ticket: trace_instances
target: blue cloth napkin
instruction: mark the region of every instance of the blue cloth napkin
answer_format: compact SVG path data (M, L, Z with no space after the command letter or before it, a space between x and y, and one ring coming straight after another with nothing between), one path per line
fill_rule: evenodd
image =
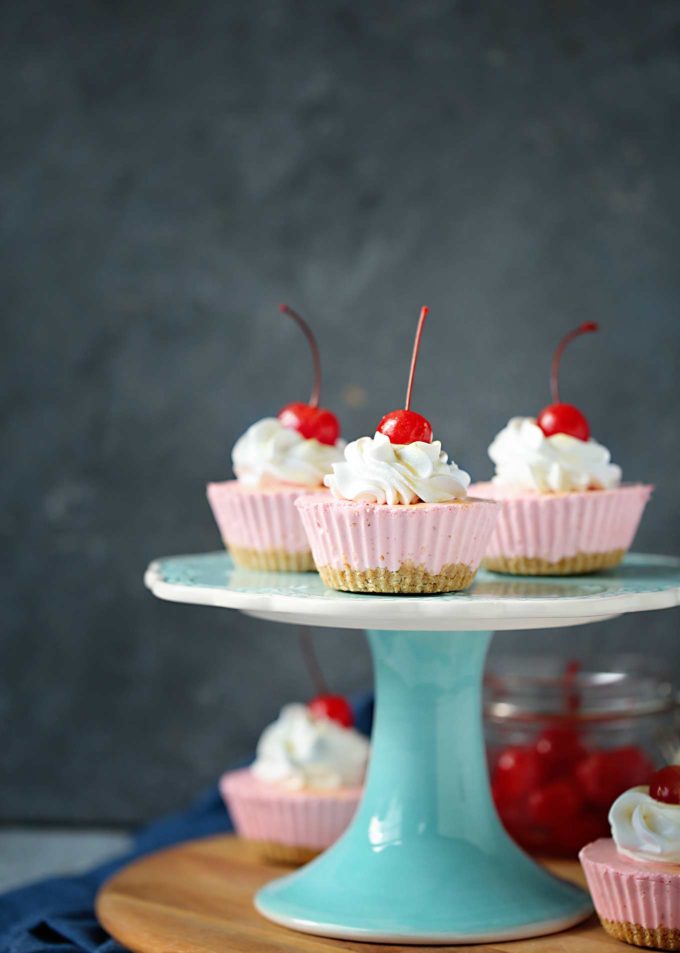
M0 896L0 953L117 953L127 952L100 927L94 913L94 899L99 888L113 873L134 859L176 843L200 837L228 832L233 828L216 786L205 793L185 812L166 817L152 824L137 834L131 851L79 876L51 878ZM372 699L366 696L354 706L357 728L370 735L373 709Z

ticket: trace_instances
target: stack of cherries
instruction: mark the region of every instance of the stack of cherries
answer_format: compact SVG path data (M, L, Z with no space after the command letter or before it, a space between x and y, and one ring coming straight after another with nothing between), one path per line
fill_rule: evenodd
M579 716L580 694L569 687L578 671L578 664L573 662L564 675L566 704L564 713L538 734L532 744L507 746L497 755L492 771L492 793L501 821L515 841L530 852L556 856L574 857L584 845L597 838L609 836L608 812L614 800L628 788L648 783L655 767L645 750L635 745L604 748L588 744Z

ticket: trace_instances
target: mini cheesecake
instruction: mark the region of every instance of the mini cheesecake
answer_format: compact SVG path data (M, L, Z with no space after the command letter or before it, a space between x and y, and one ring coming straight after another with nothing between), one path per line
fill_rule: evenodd
M448 502L395 505L347 501L320 494L300 497L296 504L309 540L315 564L323 581L331 588L353 592L380 593L437 593L463 590L472 583L486 549L496 520L498 508L493 502L465 497Z
M483 565L494 572L524 575L575 575L617 567L631 546L645 508L653 489L650 485L636 484L597 490L544 493L505 488L489 482L474 485L470 490L477 496L499 502L498 520L491 536Z

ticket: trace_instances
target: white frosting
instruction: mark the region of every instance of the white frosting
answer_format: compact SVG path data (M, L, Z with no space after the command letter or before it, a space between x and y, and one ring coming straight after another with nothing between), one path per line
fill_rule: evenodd
M324 482L336 498L355 501L408 505L419 501L437 503L465 497L470 481L469 475L450 462L439 441L429 443L418 441L408 444L393 444L386 435L377 432L373 438L363 437L346 445L343 462L333 464L333 473L326 476Z
M638 860L656 861L672 864L680 864L680 805L659 802L650 796L648 787L643 786L630 789L619 796L612 806L609 817L613 838L620 853Z
M495 437L488 450L489 455L496 467L496 473L492 481L498 485L542 492L574 491L592 489L606 489L618 486L621 479L621 469L610 462L610 452L594 439L583 441L565 434L557 434L546 437L534 418L514 417Z
M278 719L266 728L258 742L255 761L252 766L253 773L263 781L280 784L292 791L306 788L335 789L346 786L355 787L363 781L369 750L369 741L354 728L346 728L331 719L314 717L306 705L290 704L283 708Z
M239 481L247 485L256 486L274 482L281 482L311 486L321 486L325 475L330 472L332 463L341 459L345 441L339 440L333 446L320 443L315 439L307 439L295 430L286 427L276 418L263 418L255 423L237 440L232 452L233 469Z

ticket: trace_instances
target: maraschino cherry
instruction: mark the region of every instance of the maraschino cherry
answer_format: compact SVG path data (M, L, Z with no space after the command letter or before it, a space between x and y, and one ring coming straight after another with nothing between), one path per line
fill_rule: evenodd
M353 714L350 706L348 702L343 696L335 695L320 695L311 700L308 704L309 711L317 718L324 718L335 721L344 727L349 728L353 726Z
M315 718L323 718L335 721L346 728L351 728L354 723L353 713L348 701L345 697L329 693L328 687L314 650L310 630L302 625L299 630L300 644L311 678L319 692L307 705L308 709Z
M404 409L395 410L385 415L379 423L377 430L389 438L392 444L407 444L419 441L428 443L432 441L432 428L429 422L425 417L410 409L412 391L415 372L423 327L429 311L429 307L423 307L420 314L414 342Z
M283 426L295 430L307 439L317 439L320 443L334 446L340 434L340 426L337 417L329 410L319 407L321 379L321 370L319 348L313 333L305 320L289 306L284 304L278 309L296 322L303 332L308 342L311 351L314 368L314 382L311 395L308 403L298 402L289 403L280 410L277 416Z
M659 802L676 805L680 805L680 765L668 765L655 772L650 779L649 788L649 793L651 797Z
M542 410L537 419L537 423L547 438L556 434L565 434L586 442L590 437L590 429L588 421L581 411L575 405L560 402L558 377L561 358L564 350L569 343L577 337L584 334L597 331L599 328L596 322L587 322L565 335L558 345L554 353L551 369L551 392L553 403Z

